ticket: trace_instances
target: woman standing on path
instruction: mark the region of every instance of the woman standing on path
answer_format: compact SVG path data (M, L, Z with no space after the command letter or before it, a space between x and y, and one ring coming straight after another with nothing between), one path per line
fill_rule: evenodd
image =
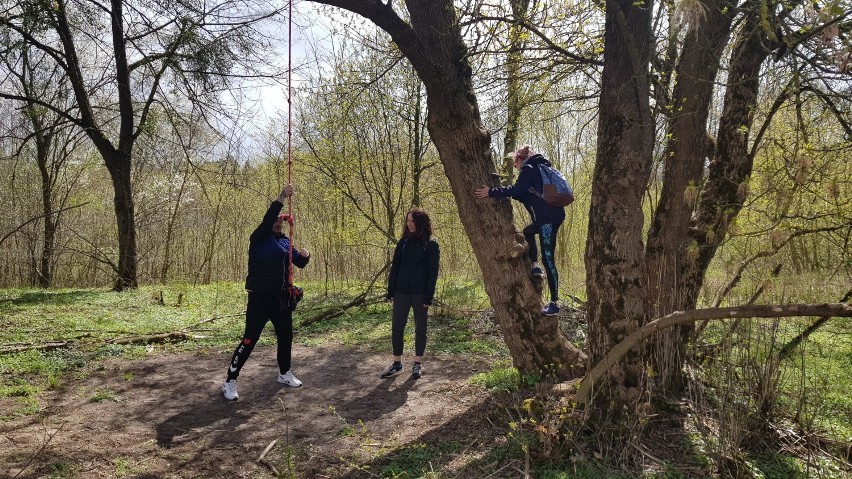
M289 277L289 257L291 249L290 240L283 232L284 223L291 220L288 215L279 214L286 199L292 195L293 189L290 184L282 189L277 199L272 202L259 225L250 236L248 270L245 287L248 292L248 300L246 310L246 323L243 338L235 350L227 372L227 378L222 387L224 397L229 400L237 400L239 396L237 390L236 381L241 369L247 361L267 322L271 321L274 327L277 339L277 360L279 367L278 382L291 387L300 387L303 383L290 371L293 333L292 308L286 305L284 290ZM292 264L300 268L306 267L311 253L304 249L300 251L293 248Z
M521 202L530 214L532 222L523 229L523 234L528 244L528 252L532 265L532 274L539 277L545 275L538 263L538 253L534 235L539 235L541 249L551 300L540 313L549 316L558 315L560 309L558 305L558 273L555 262L555 252L557 232L565 218L565 212L563 208L548 205L541 195L543 191L543 182L538 165L552 166L542 154L535 154L528 144L512 154L514 167L519 170L517 181L513 186L492 188L484 186L474 191L474 195L478 198L494 197L499 198L510 197Z
M392 334L393 364L381 374L382 379L393 376L403 370L401 361L404 344L404 333L408 318L409 311L413 311L415 326L415 358L412 370L411 379L419 379L422 375L422 362L427 340L427 318L428 308L432 303L435 291L439 268L440 252L438 242L432 235L432 227L429 215L421 209L413 208L406 214L406 224L401 238L396 246L388 279L387 299L392 302Z

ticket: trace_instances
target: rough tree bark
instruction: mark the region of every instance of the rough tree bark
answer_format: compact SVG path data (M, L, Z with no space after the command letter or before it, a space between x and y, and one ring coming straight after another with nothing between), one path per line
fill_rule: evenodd
M670 105L667 141L663 156L664 170L662 191L648 235L645 270L647 285L646 315L650 318L663 316L674 311L695 308L695 303L682 290L680 273L688 261L688 250L691 238L687 234L702 182L705 160L713 154L707 135L707 122L722 53L729 40L736 2L732 0L715 0L706 3L705 16L688 31L674 72L675 84ZM686 344L684 335L692 325L682 328L675 328L659 335L653 355L657 380L664 389L679 389L682 384L680 371L686 350L673 344Z
M641 326L645 320L644 254L642 201L651 171L654 123L649 104L648 68L651 50L651 1L639 3L628 0L607 0L606 5L604 44L604 64L599 105L598 140L589 216L589 227L585 254L590 364L596 364L613 347ZM603 408L601 417L608 416L615 425L629 409L623 407L642 394L644 368L638 353L634 351L599 384L602 400L593 406Z
M312 0L319 3L340 7L365 17L389 34L405 57L409 60L426 88L428 111L427 124L453 192L460 218L482 271L486 290L516 367L523 373L547 373L559 378L577 377L586 370L585 354L571 345L560 331L555 318L543 318L539 314L542 303L530 276L523 238L514 227L509 200L477 200L473 194L474 189L490 182L495 166L490 156L490 134L482 125L479 108L472 84L472 71L466 56L467 50L461 36L455 10L450 0L424 2L411 0L405 2L410 20L405 22L393 9L391 4L376 0Z
M55 2L55 27L62 43L68 76L71 83L80 113L80 124L103 158L110 175L114 189L115 211L118 235L119 257L117 276L113 289L120 290L137 287L137 251L134 206L131 185L131 153L134 140L134 110L130 88L128 63L125 48L122 9L123 5L121 0L111 0L112 13L111 18L111 31L115 61L116 84L119 98L119 115L120 119L118 147L114 147L103 131L97 124L94 112L86 86L71 28L68 22L64 1Z
M749 150L749 133L752 129L760 85L759 78L761 67L769 54L765 30L761 25L760 6L752 6L745 16L734 42L716 144L712 154L708 174L689 228L681 243L685 248L682 252L682 261L667 283L677 285L679 298L673 298L671 310L660 309L658 314L680 309L695 309L706 272L719 247L727 236L731 224L741 210L748 195L748 183L753 167L753 157ZM682 369L689 338L694 332L694 323L675 327L670 333L661 336L654 346L657 352L668 351L662 355L657 355L658 382L661 388L677 393L683 389L685 378Z

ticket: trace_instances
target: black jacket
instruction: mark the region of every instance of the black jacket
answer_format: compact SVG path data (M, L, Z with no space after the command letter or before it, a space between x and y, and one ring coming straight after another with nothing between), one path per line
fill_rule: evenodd
M424 304L431 305L434 297L439 268L440 252L438 243L434 238L427 241L419 241L415 239L403 238L398 243L395 249L390 273L388 279L387 298L391 299L398 293L424 293Z
M550 206L541 197L530 191L530 187L540 194L543 190L543 183L538 165L541 164L551 166L550 162L541 155L537 154L524 161L520 169L517 181L513 186L492 188L489 191L489 196L497 198L511 197L521 202L530 214L534 224L561 224L565 218L564 208Z
M248 270L245 287L250 292L266 294L279 294L288 276L290 240L286 235L275 235L271 229L284 205L276 200L272 202L261 223L250 236ZM300 268L306 267L310 257L302 256L294 247L293 252L293 264Z

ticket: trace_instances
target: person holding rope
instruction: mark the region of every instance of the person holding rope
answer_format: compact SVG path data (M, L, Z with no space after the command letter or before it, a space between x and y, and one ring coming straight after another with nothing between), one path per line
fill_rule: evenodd
M541 154L536 154L528 144L509 155L513 158L513 166L520 171L516 182L513 186L491 188L484 186L475 190L474 195L479 199L491 197L498 198L510 197L521 202L529 213L532 221L522 231L528 245L528 254L532 264L532 275L538 277L545 275L538 263L538 253L534 235L539 235L543 263L545 268L551 300L541 312L542 315L551 316L559 315L560 310L558 303L558 273L555 261L555 252L557 233L566 216L563 208L550 206L538 192L543 192L543 181L537 165L551 166L550 162Z
M396 246L389 275L386 299L392 302L392 338L393 364L381 373L381 378L390 378L402 370L402 356L404 344L404 332L408 319L409 311L413 311L415 326L415 356L410 379L418 379L423 375L422 362L427 340L427 314L434 297L439 268L440 252L437 240L433 237L430 217L426 212L418 208L412 208L406 215L406 221L401 238Z
M283 225L288 221L292 226L292 216L280 213L286 199L292 195L293 189L288 183L282 190L277 199L272 202L259 225L250 236L249 247L248 273L245 285L248 295L245 330L242 339L233 354L222 389L225 399L235 400L239 398L236 381L241 369L247 361L267 322L272 321L277 339L278 382L294 388L300 387L303 383L291 372L291 356L293 333L292 313L298 298L292 298L294 292L300 296L302 291L291 284L290 263L302 269L309 263L310 254L306 249L298 250L292 247L290 240L283 231Z

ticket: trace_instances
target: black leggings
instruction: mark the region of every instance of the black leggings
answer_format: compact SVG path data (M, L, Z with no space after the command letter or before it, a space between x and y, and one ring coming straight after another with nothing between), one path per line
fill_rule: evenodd
M280 373L283 374L290 370L293 333L292 310L282 311L278 295L263 294L249 292L246 313L246 323L243 338L235 350L227 374L227 380L236 379L255 346L267 322L271 321L274 327L277 339L277 359Z
M523 230L523 234L529 246L529 259L534 262L538 260L538 252L535 240L535 234L539 235L542 254L542 261L546 274L551 300L552 301L558 301L558 273L555 262L555 252L557 232L562 223L539 225L534 223L526 226Z
M426 295L422 293L417 294L401 293L396 293L393 299L392 318L392 347L394 356L401 356L404 348L404 333L408 318L409 312L412 309L415 322L415 356L423 356L425 350L427 339L427 309L422 305Z

